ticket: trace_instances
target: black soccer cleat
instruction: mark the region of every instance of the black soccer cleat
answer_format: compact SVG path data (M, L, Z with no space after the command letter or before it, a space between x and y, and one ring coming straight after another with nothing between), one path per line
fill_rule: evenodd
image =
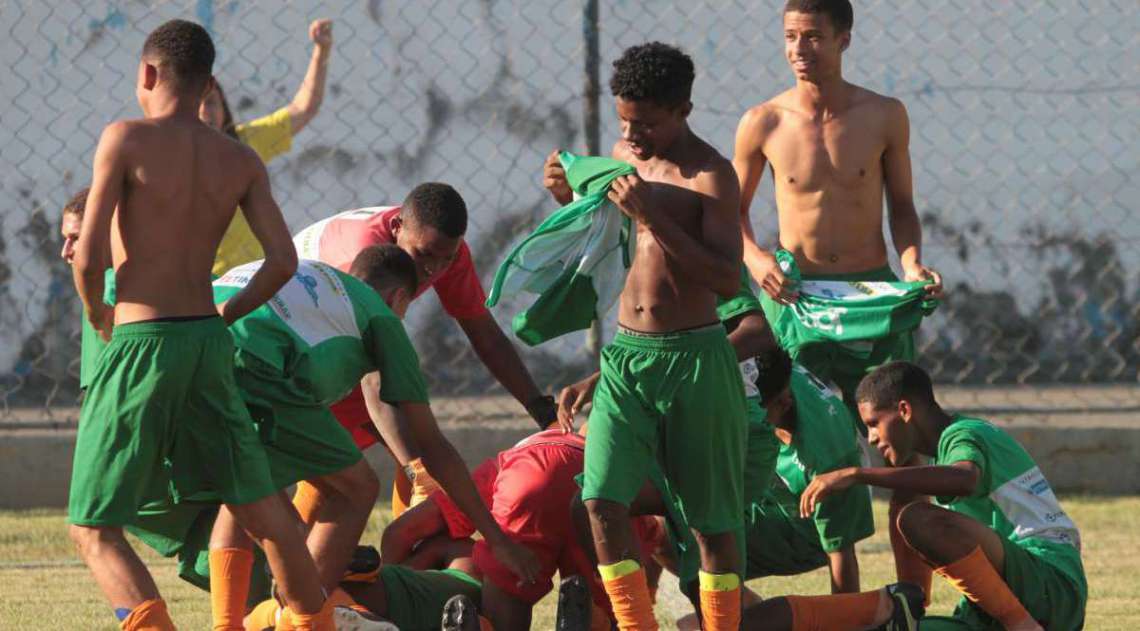
M480 625L479 616L475 604L466 595L458 594L449 599L445 604L442 612L441 631L480 631Z
M925 614L925 595L922 589L917 585L903 582L889 585L885 588L893 603L893 612L887 622L875 631L917 631L919 627L919 622Z
M342 579L343 582L373 583L378 579L381 563L379 551L374 547L369 545L358 545Z
M589 631L591 627L591 599L589 589L583 577L576 575L564 578L561 582L557 604L556 623L555 627L556 631Z

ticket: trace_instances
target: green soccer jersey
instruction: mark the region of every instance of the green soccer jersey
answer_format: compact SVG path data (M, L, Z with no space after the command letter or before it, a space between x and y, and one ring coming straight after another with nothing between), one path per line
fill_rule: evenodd
M796 408L796 424L790 445L781 444L775 472L783 484L776 484L770 492L770 498L782 504L798 507L799 498L816 475L861 464L861 455L850 414L840 397L799 364L793 367L790 385ZM813 519L823 551L828 552L839 550L873 534L873 522L868 489L862 485L856 485L845 491L826 498L817 506Z
M732 319L753 312L762 312L762 305L752 290L750 284L750 277L746 267L741 265L741 283L738 292L730 299L717 298L717 314L721 322L727 322ZM755 382L758 372L754 357L739 362L746 397L753 398L760 396ZM750 423L755 420L750 416ZM760 420L764 419L761 415Z
M79 384L81 390L86 390L95 371L97 360L101 351L106 345L84 313L81 328L81 350ZM104 275L104 304L113 307L116 301L115 290L115 273L113 268L106 268Z
M1080 558L1080 537L1077 527L1061 507L1048 481L1024 448L1003 430L983 420L958 416L940 436L935 464L946 465L967 461L974 463L981 473L975 493L969 497L940 497L935 500L942 506L970 517L988 526L1014 543L1040 553L1041 557L1076 579L1083 580Z
M428 402L427 390L416 353L398 316L392 312L377 293L361 281L322 263L306 260L299 262L296 274L268 301L230 326L238 357L246 354L255 357L260 376L278 383L282 402L303 405L329 405L346 396L365 374L379 369L381 377L380 398L387 402ZM233 268L214 282L214 301L221 304L247 285L262 262L258 261Z

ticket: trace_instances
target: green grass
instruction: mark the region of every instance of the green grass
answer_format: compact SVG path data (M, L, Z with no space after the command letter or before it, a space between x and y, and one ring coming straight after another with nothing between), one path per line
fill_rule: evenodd
M25 512L0 512L0 585L5 586L0 602L0 629L50 628L116 630L113 618L85 568L78 562L68 539L62 511L29 511ZM1140 587L1134 555L1140 541L1131 519L1140 512L1140 497L1110 498L1068 497L1062 501L1082 531L1084 559L1090 590L1086 628L1101 631L1140 629ZM209 629L209 601L205 593L177 579L174 562L158 557L142 546L137 546L151 569L180 629ZM881 531L858 547L864 589L880 586L894 579L888 540L881 527L885 522L885 503L875 502L876 519ZM791 578L751 581L750 586L766 597L790 593L819 594L829 590L827 574L822 570ZM671 620L689 610L666 577L658 604L658 616L666 629L673 628ZM957 595L936 577L932 613L950 612ZM536 606L533 629L553 628L554 602L553 593ZM380 530L387 521L387 513L377 510L364 538L377 542Z

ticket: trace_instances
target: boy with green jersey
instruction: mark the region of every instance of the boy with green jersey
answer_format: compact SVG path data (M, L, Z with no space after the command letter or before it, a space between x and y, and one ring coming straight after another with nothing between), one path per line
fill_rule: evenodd
M328 410L368 374L380 371L379 399L400 409L409 427L379 427L388 444L407 451L422 450L424 464L485 537L502 563L525 580L531 578L534 557L504 536L478 496L464 463L439 431L428 403L427 391L417 357L400 319L417 284L413 260L396 245L366 247L353 261L349 275L317 261L300 261L296 274L268 302L230 326L234 342L235 377L241 397L251 411L266 450L274 484L279 490L304 479L321 493L320 510L307 539L326 591L335 589L352 557L378 492L378 482L348 432ZM248 567L250 543L222 508L211 539L211 589L231 620L235 614L239 623L246 599L241 573L223 572L215 578L213 568ZM214 282L215 301L222 303L246 284L261 263L255 262L232 269Z
M870 494L864 486L857 485L820 503L809 517L800 517L799 497L818 474L861 464L861 452L849 414L840 397L802 366L794 365L784 349L776 348L757 357L757 387L768 417L781 444L776 466L777 482L767 489L762 500L749 506L745 515L747 539L747 578L799 574L829 564L833 593L859 592L859 573L854 544L874 533Z
M915 452L934 457L934 465L901 469L852 467L816 477L802 497L801 512L811 511L821 499L857 483L934 495L939 506L916 503L903 508L897 523L908 545L964 595L952 618L924 619L921 629L989 629L1069 631L1082 628L1087 597L1087 585L1080 556L1080 537L1075 525L1061 507L1047 480L1025 449L1001 429L983 420L948 414L936 402L928 374L909 362L894 362L876 369L861 382L856 394L860 413L870 432L870 441L891 465L906 460Z

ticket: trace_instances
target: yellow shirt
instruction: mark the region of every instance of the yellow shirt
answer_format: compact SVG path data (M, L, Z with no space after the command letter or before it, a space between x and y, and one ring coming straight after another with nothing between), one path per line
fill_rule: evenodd
M235 131L241 141L255 151L266 164L273 158L290 151L292 136L291 118L287 108L283 107L271 114L236 126ZM218 276L232 268L264 257L263 249L252 232L240 208L239 208L219 245L212 272Z

